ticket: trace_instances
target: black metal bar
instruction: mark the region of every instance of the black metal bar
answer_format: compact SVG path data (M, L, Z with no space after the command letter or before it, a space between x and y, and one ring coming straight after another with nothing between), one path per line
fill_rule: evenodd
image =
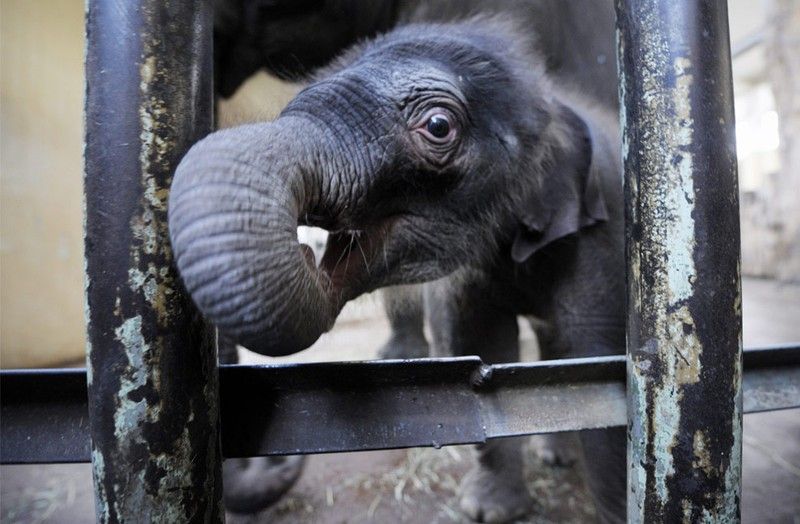
M488 366L475 357L456 359L431 359L423 361L313 364L282 367L229 367L221 377L223 419L223 452L225 456L312 453L459 444L484 442L489 438L586 428L606 427L615 421L624 422L623 360L583 359ZM257 405L247 399L259 398Z
M290 453L309 453L484 442L486 438L624 425L625 421L625 358L621 356L546 362L484 366L478 358L266 366L222 366L221 387L224 455L229 457ZM63 370L24 370L0 372L0 463L82 462L90 459L85 374L81 369ZM745 351L744 404L746 412L800 407L800 345Z
M86 373L83 369L34 369L30 370L0 370L0 463L90 462L91 450Z
M749 413L777 410L792 407L800 407L800 346L772 346L752 349L746 349L743 353L743 413Z
M86 314L88 326L88 387L97 516L100 522L221 521L221 455L219 442L217 369L212 339L180 285L174 268L167 229L167 197L173 171L186 149L212 129L212 7L208 0L135 1L89 0L87 13L85 194L86 208ZM72 456L86 449L77 444L68 448Z
M739 267L740 253L732 81L726 1L695 0L617 0L617 17L626 191L628 283L628 522L738 521L741 467L741 300Z

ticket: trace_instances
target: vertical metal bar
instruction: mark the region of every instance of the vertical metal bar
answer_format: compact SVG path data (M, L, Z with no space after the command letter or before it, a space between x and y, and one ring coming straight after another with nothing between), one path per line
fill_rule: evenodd
M741 313L739 264L740 254L732 81L726 1L722 0L617 0L618 57L622 74L620 92L624 130L623 149L625 163L628 278L628 518L630 522L734 522L739 520L741 453Z
M209 0L147 0L133 1L89 0L87 16L85 190L86 312L88 335L87 359L92 449L98 522L217 522L222 520L217 371L213 339L181 287L173 263L167 229L167 196L174 168L189 146L212 129L212 12Z

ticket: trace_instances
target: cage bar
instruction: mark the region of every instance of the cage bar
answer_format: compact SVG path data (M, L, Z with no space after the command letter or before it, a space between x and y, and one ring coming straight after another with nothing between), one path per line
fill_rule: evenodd
M737 522L740 516L742 384L740 253L732 78L726 1L691 0L617 0L618 55L621 73L620 92L625 175L626 247L628 279L627 363L628 419L628 522Z
M220 383L223 452L225 457L256 456L286 453L310 453L476 443L489 438L626 425L625 356L612 356L487 366L476 358L340 363L221 366ZM3 400L0 416L0 464L27 464L59 462L89 462L91 449L88 433L85 370L75 369L57 370L0 370L0 396ZM800 345L748 349L744 353L744 413L800 408ZM292 430L300 426L309 429L300 433Z
M222 520L217 367L213 340L179 282L173 263L167 228L167 197L174 168L190 145L212 130L212 7L209 0L133 1L89 0L86 22L87 40L86 67L85 226L88 411L90 423L97 517L99 522L213 522Z

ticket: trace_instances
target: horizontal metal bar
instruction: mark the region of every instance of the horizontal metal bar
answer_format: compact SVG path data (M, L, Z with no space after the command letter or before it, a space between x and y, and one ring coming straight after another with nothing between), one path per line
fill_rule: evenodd
M475 443L498 437L625 425L625 357L616 356L487 366L477 358L436 359L257 366L224 366L220 367L223 453L227 457L275 454L314 453ZM79 369L58 370L8 370L0 372L0 463L88 462L90 453L85 370ZM800 407L800 345L747 350L744 354L744 410L748 412Z
M766 40L767 29L766 27L762 27L757 30L741 38L736 42L733 43L731 51L732 58L736 59L759 46L763 45Z
M91 449L88 410L86 373L84 369L36 369L32 370L4 370L0 372L0 463L89 462Z
M743 350L743 413L752 413L800 407L800 346L794 345L786 345Z

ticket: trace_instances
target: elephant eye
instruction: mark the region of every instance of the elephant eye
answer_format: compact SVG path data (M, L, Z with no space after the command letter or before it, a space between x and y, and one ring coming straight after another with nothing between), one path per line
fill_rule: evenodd
M431 143L441 145L447 144L453 140L455 136L455 127L452 115L447 111L443 109L437 108L428 113L423 119L422 123L416 130Z
M426 122L426 129L430 135L441 140L450 134L450 124L448 118L441 114L435 114Z

